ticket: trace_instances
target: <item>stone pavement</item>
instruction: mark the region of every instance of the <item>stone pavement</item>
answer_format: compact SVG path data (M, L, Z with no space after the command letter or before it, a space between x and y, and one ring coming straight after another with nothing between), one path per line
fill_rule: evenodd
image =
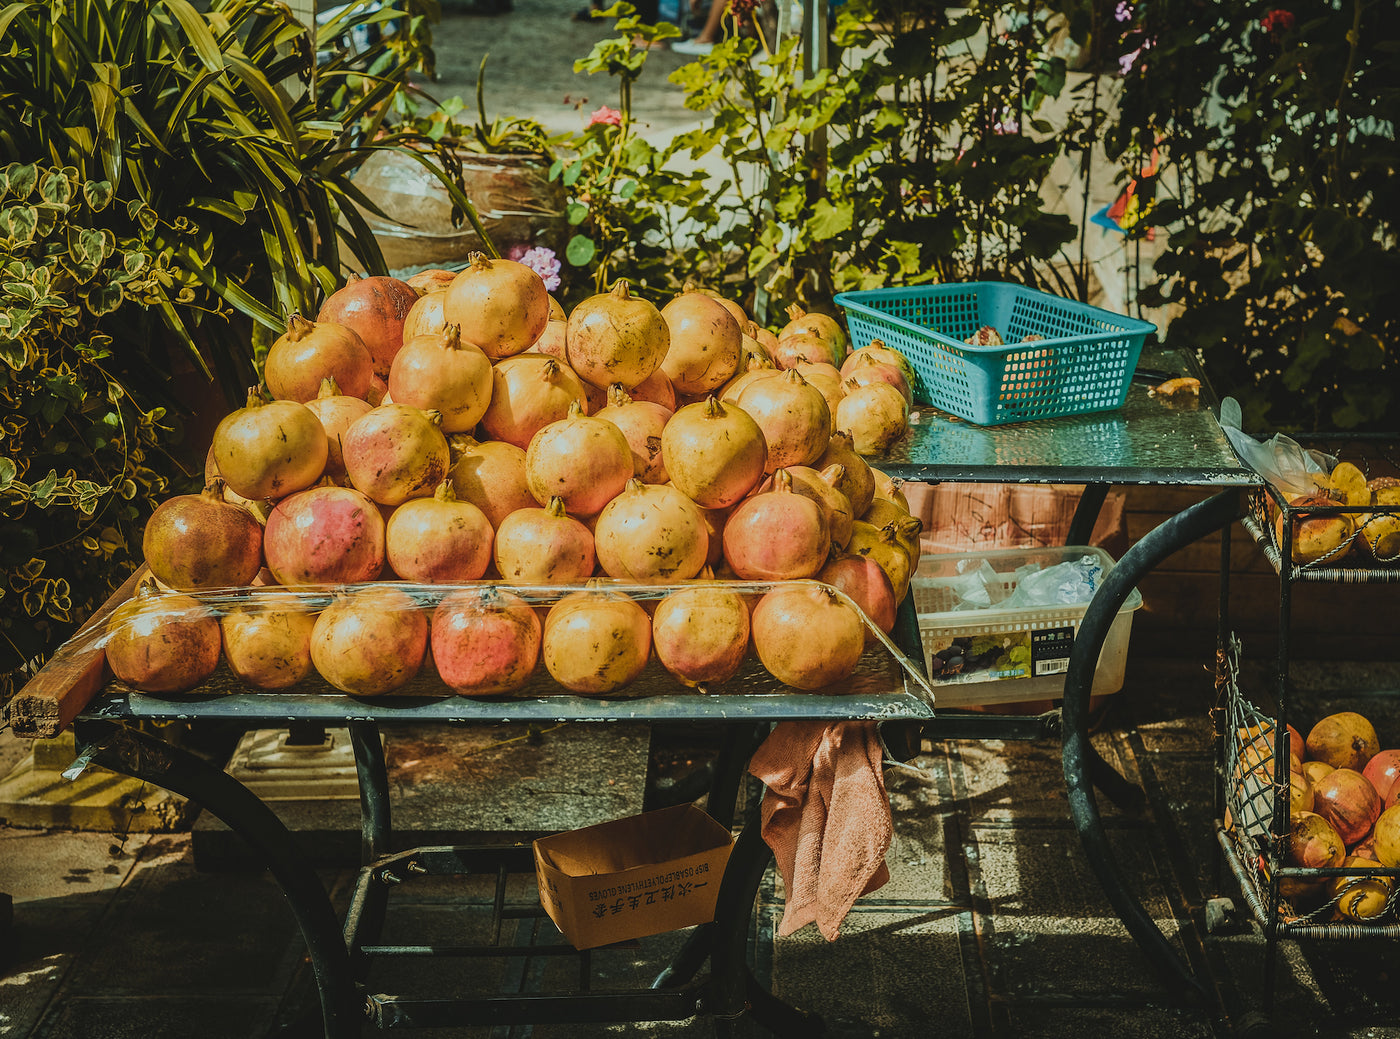
M750 944L755 971L783 998L824 1018L833 1036L896 1039L1099 1035L1188 1037L1247 1033L1253 1021L1279 1036L1400 1037L1396 941L1280 943L1280 987L1272 1008L1262 1005L1263 940L1246 923L1219 937L1205 934L1203 900L1218 893L1240 899L1232 877L1215 877L1209 677L1198 663L1131 659L1128 688L1110 708L1094 739L1104 755L1145 788L1149 807L1138 815L1103 806L1113 844L1144 903L1221 1001L1216 1014L1173 1005L1110 908L1068 822L1057 743L945 743L887 774L897 836L888 858L893 880L857 905L837 942L829 944L810 926L787 938L774 938L784 895L771 869L760 892ZM306 1032L294 1023L315 1002L305 952L290 912L272 880L260 872L196 870L189 833L121 835L0 828L0 889L15 896L14 930L0 946L0 1036L4 1039L247 1039ZM404 886L385 940L459 942L489 927L491 885L436 878ZM375 971L374 989L389 992L530 990L549 982L551 960L536 957L486 969L473 961ZM1400 731L1400 670L1377 664L1299 669L1316 690L1307 714L1350 706L1371 714L1383 732ZM449 1029L424 1034L493 1039L711 1035L707 1020L674 1024ZM672 934L597 953L595 987L643 986L662 967L682 936ZM560 940L551 924L522 920L515 942L553 944ZM321 872L338 906L345 906L355 872L348 867ZM533 877L513 878L509 899L531 900ZM654 740L658 760L676 757L676 737ZM512 781L510 754L499 757L504 781Z

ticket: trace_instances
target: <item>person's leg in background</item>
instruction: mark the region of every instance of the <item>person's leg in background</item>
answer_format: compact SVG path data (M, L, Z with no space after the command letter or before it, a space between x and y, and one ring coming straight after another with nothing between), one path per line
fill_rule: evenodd
M693 39L674 43L671 48L674 52L686 55L700 55L708 53L722 37L721 21L728 6L728 0L711 0L709 12L705 25Z

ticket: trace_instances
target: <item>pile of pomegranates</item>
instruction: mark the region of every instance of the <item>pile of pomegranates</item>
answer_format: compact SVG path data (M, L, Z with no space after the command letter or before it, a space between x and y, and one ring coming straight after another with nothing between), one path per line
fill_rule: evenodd
M1300 911L1312 912L1331 904L1335 919L1351 922L1377 922L1391 914L1396 878L1370 872L1379 866L1400 867L1400 748L1382 749L1373 725L1357 712L1339 712L1320 719L1304 738L1292 725L1287 726L1289 757L1289 839L1282 851L1285 865L1314 869L1356 867L1356 875L1317 878L1280 875L1280 892ZM1251 800L1272 797L1274 731L1271 724L1240 729L1238 784Z
M148 524L143 548L154 578L109 628L108 656L116 677L144 691L179 692L198 686L224 658L238 679L257 690L287 689L314 671L341 692L368 697L398 689L424 670L462 696L511 696L545 670L563 691L599 697L626 689L653 657L686 687L712 688L734 676L750 652L781 682L797 689L827 689L847 677L878 630L889 631L918 559L918 527L895 481L871 468L865 457L884 450L906 430L912 374L904 357L877 342L852 353L838 321L793 307L777 332L757 327L737 303L690 287L659 308L622 282L565 313L533 269L477 255L463 271L354 279L330 296L314 320L296 315L266 356L265 383L218 425L208 457L204 492L167 500ZM736 591L718 582L816 579L824 584ZM631 597L593 578L656 587Z

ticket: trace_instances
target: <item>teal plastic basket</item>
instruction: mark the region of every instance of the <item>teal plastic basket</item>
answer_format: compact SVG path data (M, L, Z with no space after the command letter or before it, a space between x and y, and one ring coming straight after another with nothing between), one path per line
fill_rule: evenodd
M915 372L914 398L981 426L1111 410L1123 404L1146 336L1157 329L1155 325L1019 285L997 282L973 282L837 294L834 301L845 310L853 349L879 339L908 358ZM962 342L984 326L994 327L1006 342L1003 346L979 347ZM1029 343L1020 342L1027 334L1045 337Z

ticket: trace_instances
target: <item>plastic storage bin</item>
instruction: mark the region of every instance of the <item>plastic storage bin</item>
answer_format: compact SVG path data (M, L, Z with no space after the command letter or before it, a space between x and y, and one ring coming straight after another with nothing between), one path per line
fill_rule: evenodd
M845 310L853 349L878 339L906 356L915 370L914 398L982 426L1109 410L1123 404L1145 339L1156 325L1014 284L994 282L973 282L837 294L834 301ZM1005 341L1004 346L980 347L961 342L984 326L994 327ZM1029 343L1020 342L1027 334L1045 337Z
M954 586L986 560L1001 579L992 588L994 600L1008 596L1016 589L1018 568L1034 563L1044 568L1088 555L1098 558L1106 576L1115 562L1102 548L1071 546L924 555L911 582L925 658L939 707L999 704L1061 697L1070 651L1088 604L1016 608L953 609L960 600ZM1111 625L1095 670L1092 695L1111 694L1122 689L1133 612L1142 606L1141 594L1134 588ZM954 656L956 672L942 665L935 669L933 658L960 647L963 652Z

